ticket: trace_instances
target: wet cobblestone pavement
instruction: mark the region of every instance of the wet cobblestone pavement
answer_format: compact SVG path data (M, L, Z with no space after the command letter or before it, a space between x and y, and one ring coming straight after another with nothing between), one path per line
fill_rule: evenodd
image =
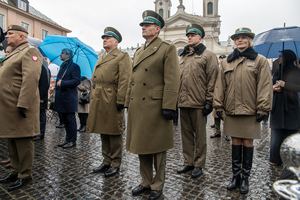
M10 192L6 190L8 184L0 184L0 200L11 199L97 199L135 199L137 200L148 199L149 191L139 196L131 196L131 190L140 183L139 166L138 156L130 153L124 149L123 154L122 163L119 174L115 176L107 178L101 173L92 173L92 169L98 166L102 163L101 146L101 140L99 134L78 133L77 147L69 149L63 149L56 145L64 139L65 134L64 129L55 128L55 120L47 123L46 132L44 140L35 141L35 154L33 172L33 181L29 184L20 189ZM250 179L250 189L249 193L245 195L241 195L238 190L234 191L227 191L226 187L232 177L231 164L231 142L226 141L224 137L212 139L208 137L214 133L214 129L209 127L213 122L213 118L209 114L207 125L207 144L208 148L207 152L206 165L204 169L204 173L201 177L194 179L190 179L191 173L183 174L177 174L176 171L183 163L183 158L181 144L180 125L174 127L174 135L175 147L167 152L167 158L166 179L164 187L163 194L159 199L207 199L211 200L218 199L280 199L272 189L272 185L279 177L283 168L282 166L273 166L269 164L269 152L270 130L267 125L262 125L262 139L254 142L255 148L253 164ZM0 139L0 160L8 158L7 142L6 139ZM0 165L0 177L5 176L10 170L5 168L5 165ZM124 134L124 148L125 146L125 140L126 134Z

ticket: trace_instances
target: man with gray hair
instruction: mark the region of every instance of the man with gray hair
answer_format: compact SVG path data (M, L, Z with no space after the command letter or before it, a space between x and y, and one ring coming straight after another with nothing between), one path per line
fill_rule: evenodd
M9 154L11 162L11 172L5 177L0 179L0 183L4 183L15 182L6 189L9 191L17 189L25 185L32 180L32 172L34 153L34 146L33 137L39 134L39 109L40 101L39 97L38 84L40 76L42 63L42 56L36 48L31 48L27 39L28 31L23 27L19 25L10 25L5 33L8 44L13 48L10 54L1 62L0 73L0 130L0 138L7 138Z
M77 64L73 62L72 57L73 59L73 53L71 49L64 48L61 53L60 58L63 62L57 75L57 80L55 88L55 97L54 110L60 113L65 124L66 136L65 141L57 145L60 147L67 148L73 147L76 145L77 135L77 126L75 114L78 110L78 94L77 85L79 85L81 81L81 73L80 68Z

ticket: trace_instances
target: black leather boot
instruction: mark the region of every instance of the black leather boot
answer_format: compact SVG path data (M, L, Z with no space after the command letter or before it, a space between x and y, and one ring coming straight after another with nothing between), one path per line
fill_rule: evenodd
M228 190L233 190L240 186L241 175L240 175L242 170L241 167L242 145L232 145L232 166L233 176L232 181L228 184L227 189Z
M242 173L242 179L240 187L240 193L243 194L247 194L249 190L249 184L248 179L250 175L251 167L252 169L253 153L253 147L247 147L243 146L243 156Z

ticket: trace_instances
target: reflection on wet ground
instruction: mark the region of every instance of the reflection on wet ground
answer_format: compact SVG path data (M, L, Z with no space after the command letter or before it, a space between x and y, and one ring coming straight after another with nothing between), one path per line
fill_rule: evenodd
M78 139L76 147L69 149L62 149L56 145L64 139L65 134L64 129L56 128L55 119L47 123L46 134L44 140L35 141L35 157L33 171L33 182L22 188L11 192L6 191L7 184L0 184L0 199L108 199L148 199L149 191L139 196L131 196L131 190L140 183L139 167L138 156L130 153L124 149L123 154L122 163L119 174L113 177L105 178L103 174L99 173L92 173L93 168L100 165L102 160L100 134L78 133ZM161 199L207 199L211 200L218 199L280 199L272 189L273 182L279 178L283 167L281 166L271 166L269 163L269 152L270 130L267 125L262 125L262 140L255 140L255 151L253 165L250 180L250 192L245 195L241 195L238 190L229 192L225 189L232 177L231 166L231 142L226 141L224 137L212 139L208 137L214 133L214 129L209 127L213 122L213 118L209 114L207 125L207 157L203 175L195 179L190 179L191 173L183 174L177 174L176 171L183 163L183 158L181 145L180 124L174 127L174 148L168 151L167 158L166 181ZM8 155L6 139L0 139L0 159L6 159ZM1 177L5 176L10 171L3 165L0 166ZM124 136L124 147L125 147L126 130Z

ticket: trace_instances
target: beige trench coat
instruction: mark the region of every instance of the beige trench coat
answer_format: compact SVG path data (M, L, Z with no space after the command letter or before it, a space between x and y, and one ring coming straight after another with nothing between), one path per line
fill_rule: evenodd
M235 60L230 63L227 62L227 59L222 61L219 74L217 80L214 95L214 101L213 106L218 111L225 109L226 115L246 115L267 114L271 111L272 105L272 97L273 93L272 86L272 81L270 69L267 59L261 55L258 55L255 60L251 60L244 57Z
M206 103L212 105L213 101L213 97L215 84L219 69L218 65L218 61L216 55L206 48L201 55L194 53L190 53L185 55L181 57L180 61L180 65L181 79L179 92L178 103L178 107L198 108L202 109Z
M173 124L172 120L166 120L163 115L162 110L167 109L175 110L177 100L180 81L180 74L179 65L176 47L175 46L163 41L157 36L145 49L145 44L135 52L133 62L133 69L126 97L126 107L128 107L128 119L127 128L126 149L132 153L139 154L151 154L165 151L173 147Z
M123 125L124 109L120 111L117 110L116 103L124 105L126 93L132 67L132 61L130 57L127 53L120 51L117 47L110 52L107 56L105 53L99 58L95 66L92 79L92 84L90 100L90 110L87 123L87 133L97 133L111 135L119 135L123 133Z
M91 82L87 79L85 79L77 86L78 90L78 101L81 95L81 93L86 93L91 90ZM89 103L87 104L79 104L78 102L78 113L89 113Z
M38 86L41 71L42 61L42 57L38 50L30 47L29 43L23 43L15 48L1 63L0 72L0 138L18 138L31 137L40 134L39 119L39 112L40 100ZM26 118L23 118L18 111L18 107L26 108Z

